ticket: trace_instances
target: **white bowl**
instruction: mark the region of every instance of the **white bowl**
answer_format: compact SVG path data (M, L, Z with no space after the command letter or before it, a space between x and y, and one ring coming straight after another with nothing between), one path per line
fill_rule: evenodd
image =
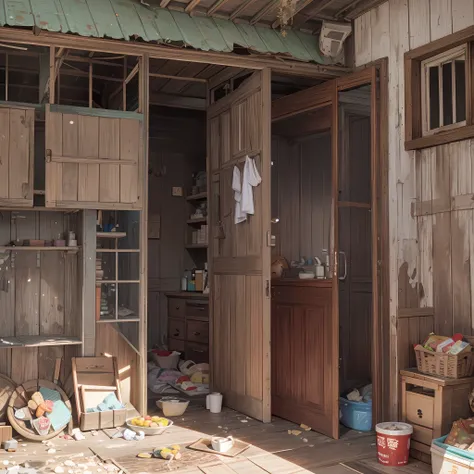
M165 417L179 416L183 415L189 405L189 401L173 397L165 397L156 401L156 405L162 410Z

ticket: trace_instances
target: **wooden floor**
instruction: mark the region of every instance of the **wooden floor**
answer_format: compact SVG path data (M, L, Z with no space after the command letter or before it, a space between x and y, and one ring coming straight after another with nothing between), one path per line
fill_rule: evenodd
M164 435L149 437L140 442L111 439L103 430L94 436L88 432L84 441L69 441L57 438L47 445L22 441L16 454L0 453L0 460L18 464L33 460L52 470L59 465L64 466L64 461L72 460L76 466L64 467L64 473L73 474L77 472L105 473L113 470L131 474L172 472L180 474L266 474L301 474L306 473L331 474L353 474L357 472L365 474L383 473L392 474L393 469L384 469L377 463L375 455L375 437L371 434L349 431L336 441L314 432L303 431L299 426L275 417L270 424L263 424L229 409L225 409L218 415L212 414L200 406L191 405L183 416L174 419L175 424ZM202 437L212 435L230 435L252 445L235 459L190 450L185 448ZM173 444L180 444L183 448L182 460L169 462L156 459L146 460L135 457L139 453ZM414 462L404 468L397 468L396 473L431 473L430 467L422 463Z

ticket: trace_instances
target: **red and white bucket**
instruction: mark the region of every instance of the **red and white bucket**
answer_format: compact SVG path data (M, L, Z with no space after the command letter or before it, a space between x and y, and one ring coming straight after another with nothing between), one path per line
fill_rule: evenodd
M408 464L411 436L413 432L413 427L409 424L397 422L388 422L376 424L377 448L377 455L379 463L388 466L396 467Z

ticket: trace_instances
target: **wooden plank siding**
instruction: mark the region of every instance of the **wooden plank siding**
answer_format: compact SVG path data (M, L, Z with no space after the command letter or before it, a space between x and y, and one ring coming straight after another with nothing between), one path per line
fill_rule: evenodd
M391 414L396 417L398 409L398 370L414 364L412 345L434 330L446 336L458 331L469 335L474 333L472 310L474 303L473 255L474 251L474 207L473 203L474 153L471 139L417 151L405 151L405 88L404 53L435 40L474 25L474 0L390 0L355 19L355 62L359 67L385 57L389 59L389 113L388 118L389 140L389 199L390 287L391 355L397 362L391 368ZM409 318L406 313L418 308L433 309L432 315L421 315L415 311Z
M58 336L62 335L79 337L79 330L76 326L80 309L79 296L82 288L77 273L79 253L71 254L57 251L47 252L17 252L13 251L1 255L9 257L0 266L1 279L0 298L0 337L11 336ZM53 240L70 230L78 231L79 222L78 214L64 214L55 212L14 211L16 212L2 212L0 223L0 245L5 245L16 239L38 239ZM0 347L0 372L10 377L19 384L38 377L52 381L56 357L65 359L78 353L80 346L54 346L52 347L22 347L10 349ZM70 364L63 364L60 380L64 383L70 374Z

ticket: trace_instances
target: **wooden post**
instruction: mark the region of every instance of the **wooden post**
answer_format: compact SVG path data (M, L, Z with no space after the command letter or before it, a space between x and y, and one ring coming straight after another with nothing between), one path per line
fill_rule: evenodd
M89 65L89 108L92 108L93 106L93 65L91 62Z
M95 356L95 326L96 322L95 313L96 304L95 299L96 295L95 288L96 272L95 268L96 250L96 211L92 210L84 210L82 224L82 239L83 243L82 252L82 280L83 284L82 291L82 339L83 343L82 348L82 356Z
M56 68L55 47L51 45L50 50L50 62L49 66L50 70L49 77L49 103L54 105L55 101L55 96L56 74Z
M139 375L139 405L137 408L140 413L146 414L147 406L147 299L148 295L147 286L148 230L148 145L149 123L149 55L145 55L139 59L140 65L139 107L144 116L143 123L142 152L143 160L142 158L143 166L141 172L143 183L142 209L140 212L140 310L139 337L139 350L140 354L138 371Z
M123 76L123 81L122 86L123 84L122 93L122 98L123 106L123 110L126 111L126 86L127 68L127 56L124 57Z
M9 90L9 57L8 53L5 53L5 101L8 101L9 99L8 88Z

